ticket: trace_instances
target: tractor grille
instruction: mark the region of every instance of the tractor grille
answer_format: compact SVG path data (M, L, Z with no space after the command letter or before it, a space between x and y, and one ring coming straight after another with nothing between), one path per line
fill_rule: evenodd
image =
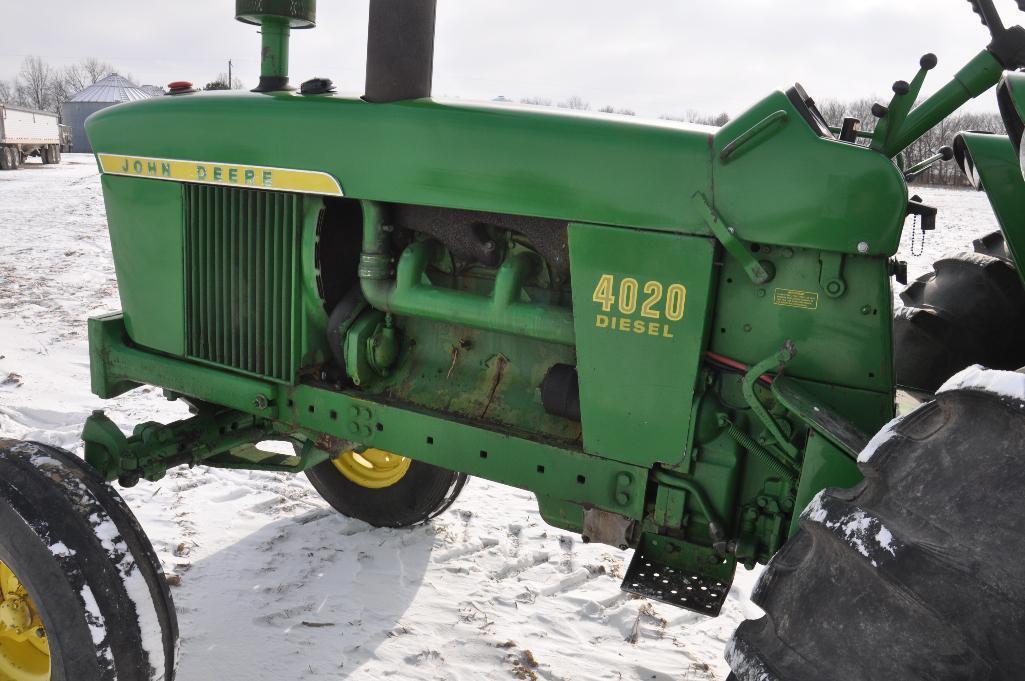
M298 319L299 273L298 248L302 208L302 196L277 192L185 184L186 284L186 318L187 352L190 357L283 382L292 382L299 364Z

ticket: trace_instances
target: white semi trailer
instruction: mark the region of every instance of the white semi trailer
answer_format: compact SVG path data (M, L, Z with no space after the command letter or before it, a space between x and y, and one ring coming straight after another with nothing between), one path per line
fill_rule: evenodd
M61 155L61 139L58 116L55 114L10 106L0 105L0 170L10 170L17 169L25 158L32 156L39 156L45 165L59 163Z

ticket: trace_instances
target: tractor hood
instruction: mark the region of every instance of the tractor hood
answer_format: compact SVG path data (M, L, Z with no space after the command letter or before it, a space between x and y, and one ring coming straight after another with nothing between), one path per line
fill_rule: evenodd
M198 95L170 96L107 109L89 118L86 128L97 154L199 162L206 164L234 164L325 173L335 179L345 196L352 198L477 210L676 231L701 225L690 205L690 196L695 190L711 191L710 139L715 129L670 122L643 123L619 116L599 116L504 105L446 104L425 99L373 105L357 97L235 93L205 93Z
M231 185L263 180L263 172L302 179L303 183L263 188L341 195L358 199L493 212L696 234L712 234L693 198L701 193L743 240L842 252L890 255L896 250L908 195L901 173L889 159L864 147L837 141L827 132L813 129L785 92L774 93L722 128L500 104L446 103L424 99L372 104L358 97L285 93L256 94L231 92L168 96L105 109L89 118L86 128L105 173Z

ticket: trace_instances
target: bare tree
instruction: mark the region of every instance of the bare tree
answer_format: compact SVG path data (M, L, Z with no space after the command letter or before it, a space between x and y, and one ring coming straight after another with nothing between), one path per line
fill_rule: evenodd
M0 104L5 104L14 105L18 104L17 97L17 89L15 84L8 81L0 80Z
M88 57L79 64L85 75L87 82L85 86L91 85L108 76L116 72L116 68L109 63L102 61L94 57Z
M29 56L24 59L18 78L18 90L21 94L21 98L27 106L41 111L51 109L53 102L52 90L54 75L53 69L39 57Z
M665 120L669 120L692 123L717 127L721 127L730 121L730 116L725 112L718 114L708 114L691 109L687 111L684 115L664 115L659 117Z
M627 108L616 108L610 105L607 105L600 108L599 111L605 113L612 113L622 115L633 116L637 115L635 111Z
M578 96L574 95L564 101L558 103L558 108L563 108L577 110L590 110L590 104Z
M531 105L540 106L552 106L552 100L548 98L540 97L526 97L520 99L520 103Z

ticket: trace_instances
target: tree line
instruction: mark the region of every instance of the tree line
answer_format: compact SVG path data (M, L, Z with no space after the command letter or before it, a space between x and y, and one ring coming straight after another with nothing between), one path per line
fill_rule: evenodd
M12 80L0 80L0 103L56 113L60 113L63 106L70 98L82 90L117 71L113 65L96 58L89 58L62 68L54 67L38 56L28 56L23 61L19 71ZM125 74L126 79L131 80L131 74Z
M64 104L80 91L114 73L119 73L130 82L136 82L130 73L122 73L113 64L91 57L65 67L54 67L38 56L28 56L23 61L18 72L12 80L0 80L0 104L4 104L60 114ZM232 75L230 85L228 73L220 73L215 80L207 84L203 89L210 90L239 89L243 87L241 80Z

